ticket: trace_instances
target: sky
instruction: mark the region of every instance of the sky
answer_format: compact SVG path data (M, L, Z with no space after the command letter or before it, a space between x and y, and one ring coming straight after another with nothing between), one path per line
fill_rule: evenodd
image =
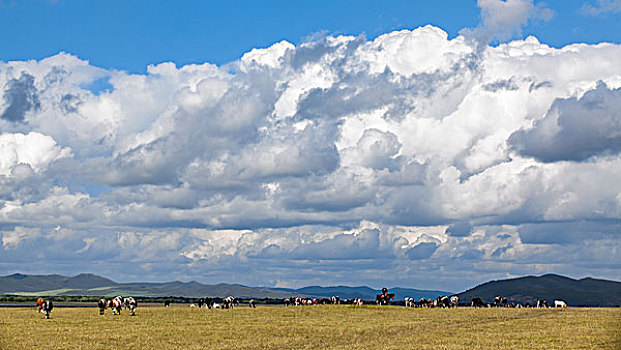
M191 281L284 287L343 285L393 286L461 291L488 280L549 273L621 280L621 27L621 0L541 1L526 0L426 1L205 2L0 0L0 275L19 273L73 275L89 271L119 281Z

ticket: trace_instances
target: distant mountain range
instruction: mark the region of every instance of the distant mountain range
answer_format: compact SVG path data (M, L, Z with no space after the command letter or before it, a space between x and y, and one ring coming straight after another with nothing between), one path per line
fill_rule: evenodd
M193 281L189 282L143 283L119 283L103 277L92 274L82 274L72 277L57 275L34 275L14 274L8 276L0 277L0 294L43 296L68 295L108 296L125 295L152 297L177 296L192 297L203 297L207 296L220 297L231 295L242 298L285 298L294 295L304 297L328 297L336 295L342 298L362 298L366 300L374 300L376 295L380 291L367 287L348 287L344 286L332 287L324 287L314 286L297 289L253 287L234 284L224 284L208 285ZM392 288L390 290L398 300L406 296L417 298L423 297L434 298L440 295L450 294L450 292L421 290L404 288Z
M135 283L119 283L103 277L92 274L82 274L72 277L57 275L34 275L14 274L0 278L0 294L35 296L78 295L103 296L126 295L150 297L180 296L187 297L203 297L207 296L220 297L231 295L242 298L286 298L293 295L304 297L329 297L338 294L342 299L359 298L372 301L380 291L364 286L357 287L341 286L326 287L312 286L297 289L254 287L232 284L223 284L208 285L197 282ZM614 306L621 305L621 282L589 278L577 280L554 274L548 274L541 276L531 276L487 282L458 294L462 304L469 304L472 297L479 297L490 303L495 296L504 296L515 302L534 304L538 298L550 302L556 299L564 300L569 306ZM395 294L397 302L405 297L420 298L435 298L440 295L451 295L450 291L422 290L395 287L388 290Z
M621 305L621 282L589 278L585 278L578 280L554 274L548 274L540 276L531 276L502 280L490 281L458 294L462 303L470 303L472 297L478 297L487 302L491 302L495 296L503 296L514 302L534 304L537 299L545 300L550 304L556 299L565 301L569 306L616 306Z

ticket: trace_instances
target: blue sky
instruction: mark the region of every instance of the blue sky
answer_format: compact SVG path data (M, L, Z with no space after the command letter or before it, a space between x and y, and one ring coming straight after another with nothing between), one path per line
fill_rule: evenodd
M370 40L385 32L431 24L442 28L453 38L461 29L476 26L480 20L479 9L474 1L426 1L422 0L402 1L233 1L229 2L192 0L179 2L136 0L132 1L30 0L3 0L0 4L1 60L40 59L64 51L89 60L93 65L144 73L147 65L170 61L183 65L189 63L208 62L223 64L240 58L242 54L255 47L266 47L283 39L298 44L309 36L317 33L358 35L364 33ZM522 30L524 35L535 34L541 42L557 47L577 42L593 43L604 42L619 42L619 13L589 15L584 6L597 1L567 0L552 0L544 2L554 13L550 20L532 19Z
M352 2L195 2L31 0L27 1L0 0L0 273L96 273L120 281L197 280L208 284L225 282L259 286L299 287L309 285L394 286L459 291L486 280L547 273L621 280L621 51L620 0L550 1L517 0Z

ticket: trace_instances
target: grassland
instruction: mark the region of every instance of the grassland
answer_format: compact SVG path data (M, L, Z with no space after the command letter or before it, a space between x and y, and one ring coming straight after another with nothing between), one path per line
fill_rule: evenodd
M0 308L0 349L281 349L621 349L621 309L585 309L581 308L555 309L408 309L403 307L351 306L263 307L253 309L242 307L231 310L206 310L179 306L167 308L160 307L138 308L137 316L131 317L125 312L120 316L113 316L108 309L102 317L95 308L55 308L51 319L47 320L32 308Z

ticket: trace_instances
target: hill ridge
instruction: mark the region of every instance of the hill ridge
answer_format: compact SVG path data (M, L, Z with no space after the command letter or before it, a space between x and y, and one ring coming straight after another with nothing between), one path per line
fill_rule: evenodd
M463 303L467 303L474 297L479 297L486 301L491 302L495 296L504 296L514 302L534 304L538 298L550 302L556 299L561 299L573 306L616 306L621 304L621 282L590 278L575 279L561 275L548 273L540 276L526 276L501 280L494 280L485 282L458 294Z

